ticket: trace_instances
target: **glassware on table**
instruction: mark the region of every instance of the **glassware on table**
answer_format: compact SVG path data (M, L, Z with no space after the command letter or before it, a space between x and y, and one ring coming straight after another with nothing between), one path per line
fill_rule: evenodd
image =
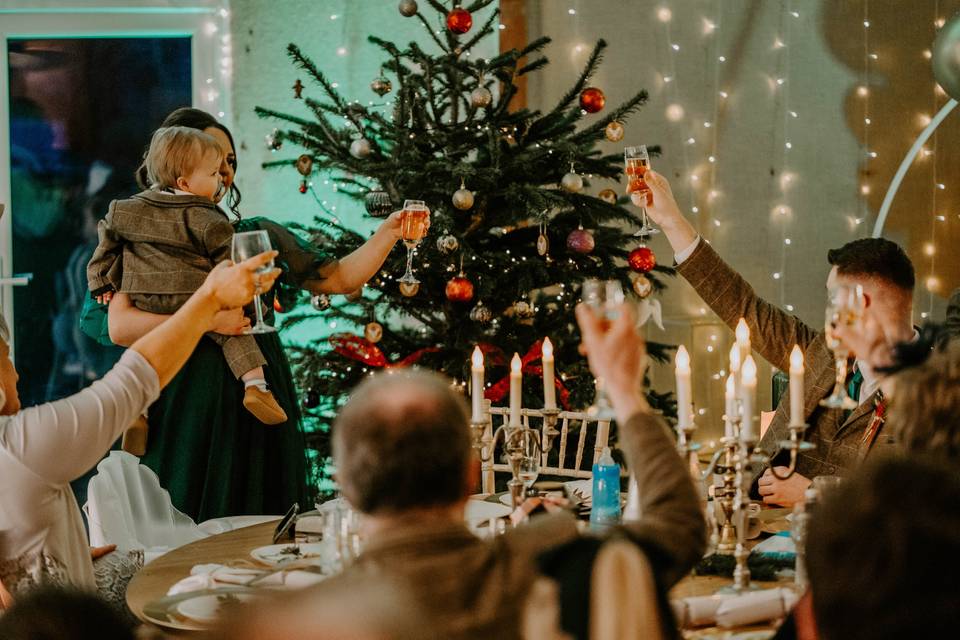
M586 279L582 285L581 294L582 301L593 310L599 312L604 322L604 331L608 328L610 323L617 318L620 306L626 298L619 280L610 280ZM613 419L614 415L613 408L605 391L603 379L598 376L595 380L596 392L595 401L586 413L592 417L605 420Z
M634 205L641 209L641 228L633 235L638 236L647 236L659 233L658 229L650 226L647 218L646 207L653 204L653 194L645 180L645 174L650 168L649 154L645 145L625 147L624 153L625 165L625 171L628 181L628 192Z
M825 317L825 332L827 346L833 351L835 358L836 379L834 389L831 395L820 402L820 406L852 410L858 406L857 402L847 394L846 381L850 352L835 333L835 329L840 326L855 326L861 322L865 308L865 301L861 285L839 285L830 291Z
M528 492L536 481L539 474L541 453L540 448L535 438L532 434L526 434L524 440L523 456L520 461L518 469L518 477L523 483L526 492Z
M233 237L232 246L232 261L238 263L268 251L272 250L269 236L266 230L253 231L236 233ZM263 317L263 313L258 280L258 286L254 297L255 317L256 321L254 325L244 330L244 334L254 334L275 332L276 328L265 323ZM259 278L260 274L267 273L274 269L274 260L270 261L256 270L255 277Z
M401 237L407 249L406 271L399 281L406 284L419 284L418 280L413 276L412 267L413 253L419 243L426 233L428 220L430 213L424 201L407 199L404 204L401 216Z

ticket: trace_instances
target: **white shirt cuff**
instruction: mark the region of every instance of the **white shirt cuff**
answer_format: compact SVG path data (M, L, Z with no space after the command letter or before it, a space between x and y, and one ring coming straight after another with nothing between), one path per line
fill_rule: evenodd
M692 243L684 249L675 254L675 263L678 265L682 263L688 259L700 244L701 239L699 234Z

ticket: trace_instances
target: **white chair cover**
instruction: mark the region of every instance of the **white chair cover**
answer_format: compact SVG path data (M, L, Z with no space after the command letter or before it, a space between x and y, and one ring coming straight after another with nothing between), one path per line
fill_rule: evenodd
M168 492L161 487L157 475L149 468L139 464L138 458L124 451L114 451L97 466L97 474L89 481L87 502L83 507L88 519L91 546L116 544L120 550L144 549L148 560L171 549L208 536L191 519L173 506Z

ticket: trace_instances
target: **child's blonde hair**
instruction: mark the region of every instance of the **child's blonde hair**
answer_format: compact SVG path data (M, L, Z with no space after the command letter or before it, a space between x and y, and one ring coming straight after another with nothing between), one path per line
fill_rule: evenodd
M191 174L211 150L222 158L223 151L216 139L200 130L182 126L158 128L153 135L144 163L148 181L152 189L176 188L178 178Z

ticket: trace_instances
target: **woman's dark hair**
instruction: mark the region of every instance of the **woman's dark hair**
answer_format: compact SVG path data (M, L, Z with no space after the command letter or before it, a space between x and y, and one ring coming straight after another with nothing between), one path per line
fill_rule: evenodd
M168 115L160 126L164 127L181 126L201 130L211 127L217 128L226 135L234 149L233 161L231 165L236 173L238 164L235 144L231 132L211 115L204 111L190 107L182 107L175 110ZM239 207L242 197L235 182L231 186L227 198L227 206L237 219L241 218ZM150 187L145 167L142 163L136 172L135 176L140 187L146 189Z

